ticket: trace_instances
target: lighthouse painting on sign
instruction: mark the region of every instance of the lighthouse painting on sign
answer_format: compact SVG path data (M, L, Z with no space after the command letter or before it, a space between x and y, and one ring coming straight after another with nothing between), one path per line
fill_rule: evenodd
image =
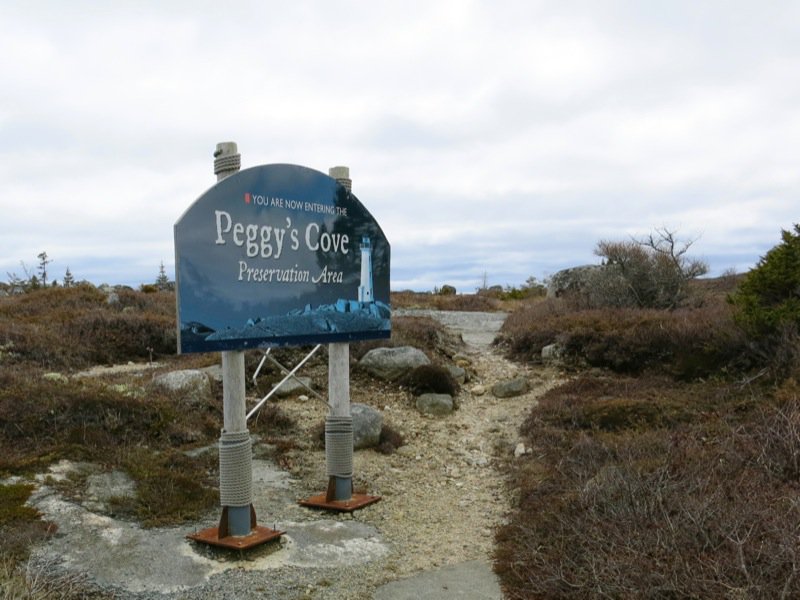
M390 337L391 330L390 285L390 246L379 225L352 192L325 174L297 165L266 165L241 171L221 181L199 198L176 223L176 281L178 285L179 352L202 352L319 343L346 342Z
M366 236L363 236L361 246L361 284L358 289L358 301L362 303L369 303L373 302L372 260L370 239Z

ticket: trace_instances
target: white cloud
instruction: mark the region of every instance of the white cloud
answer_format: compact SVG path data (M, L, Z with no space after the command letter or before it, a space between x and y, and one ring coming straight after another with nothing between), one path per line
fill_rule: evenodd
M379 220L393 245L393 268L399 285L431 287L448 280L466 288L478 286L483 272L496 273L496 283L518 283L571 264L590 262L596 240L644 233L665 224L699 237L695 249L719 263L713 269L752 265L797 218L800 123L799 42L794 31L800 9L794 2L677 2L656 4L611 0L597 2L503 1L227 3L207 2L13 2L6 3L0 29L0 53L14 59L0 63L0 210L0 270L14 270L43 250L80 277L82 269L101 279L136 284L153 278L160 261L172 264L172 224L213 181L211 154L217 141L237 140L246 166L280 161L301 164L324 171L337 163L351 166L356 194Z

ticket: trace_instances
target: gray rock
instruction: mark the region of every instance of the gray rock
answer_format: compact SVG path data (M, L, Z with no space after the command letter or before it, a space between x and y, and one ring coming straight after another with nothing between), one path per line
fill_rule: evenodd
M518 377L513 379L496 383L491 390L493 395L498 398L506 398L515 397L524 394L529 391L529 384L527 379L523 377Z
M380 441L380 436L383 424L383 416L380 411L372 407L358 403L351 403L351 413L353 420L354 437L353 438L354 448L355 450L373 447L378 445Z
M446 415L452 413L454 409L454 405L453 398L447 394L442 394L428 393L418 397L416 401L416 406L419 411L424 414L439 415Z
M450 374L456 382L462 385L466 383L467 379L467 371L463 368L459 366L453 365L448 365L446 368Z
M313 388L311 377L299 377L298 375L297 379L291 378L286 381L275 391L274 396L279 397L288 397L300 394L301 393L307 391L307 389L303 384Z
M543 347L541 353L542 361L546 364L553 364L562 362L564 349L560 344L555 343Z
M358 362L359 366L372 375L380 379L393 381L398 379L418 366L430 364L428 357L421 350L408 346L395 348L378 348L370 351Z
M114 305L119 304L120 300L119 295L115 292L111 291L113 292L108 293L107 297L106 298L106 303L110 305Z
M201 370L191 369L170 372L157 376L154 380L154 385L159 386L165 389L179 394L181 398L191 404L198 404L211 399L212 393L209 378L207 374Z
M553 274L548 283L547 292L547 298L557 298L569 292L574 292L583 290L596 272L605 268L601 265L585 265L566 269Z
M221 364L217 364L200 369L205 373L206 373L211 380L222 384L223 378L223 373Z

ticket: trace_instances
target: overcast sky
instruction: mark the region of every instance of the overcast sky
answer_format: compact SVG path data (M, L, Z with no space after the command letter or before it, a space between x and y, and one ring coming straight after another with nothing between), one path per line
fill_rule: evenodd
M237 141L244 166L290 162L326 172L331 165L349 165L355 194L381 224L392 246L392 289L429 289L447 283L469 292L482 283L519 285L532 275L541 280L562 268L600 261L592 252L600 239L627 239L664 226L695 242L692 253L709 261L712 274L749 269L800 216L800 1L664 1L312 1L274 2L135 0L114 2L3 0L0 29L0 277L35 269L41 251L51 257L50 276L61 279L68 266L76 279L135 285L156 280L161 261L174 274L173 224L214 181L212 157L217 141Z

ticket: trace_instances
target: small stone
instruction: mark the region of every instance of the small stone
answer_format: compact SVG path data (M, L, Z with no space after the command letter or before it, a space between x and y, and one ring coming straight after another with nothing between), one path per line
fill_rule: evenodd
M486 390L485 386L481 385L474 385L470 391L472 395L477 396L481 396L485 395L487 390Z
M467 373L465 369L459 366L453 365L448 365L446 368L449 373L456 382L462 385L466 382L467 378Z
M416 406L419 411L424 414L441 416L452 413L454 409L454 405L453 398L447 394L438 394L431 393L425 394L418 397L416 402Z
M68 381L68 377L60 373L56 372L49 372L42 375L43 379L51 381L59 382L63 383Z
M526 451L524 443L520 442L516 445L516 446L514 450L514 458L518 458L522 456L526 453Z
M544 364L556 364L562 361L564 350L563 346L554 343L543 347L541 351L541 357Z
M529 384L526 378L522 377L518 377L505 381L499 382L492 387L492 394L498 398L507 398L519 396L529 391Z

